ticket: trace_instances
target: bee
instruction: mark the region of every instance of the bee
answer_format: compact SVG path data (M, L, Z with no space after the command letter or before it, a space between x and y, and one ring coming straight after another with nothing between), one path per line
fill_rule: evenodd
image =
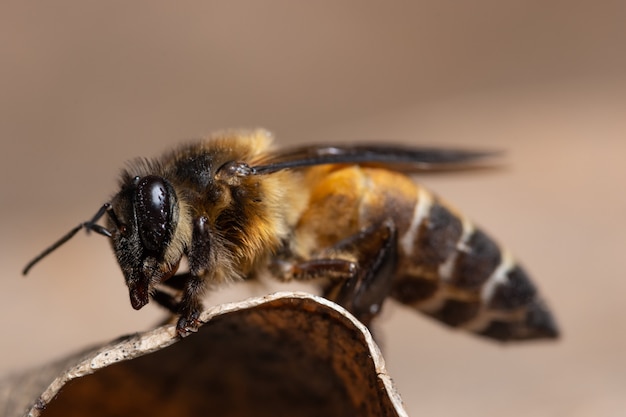
M128 287L132 308L139 310L151 299L178 315L176 330L181 338L198 329L203 295L207 290L232 281L256 279L264 271L282 281L319 280L325 297L343 306L367 326L378 315L385 300L390 297L452 327L500 341L510 341L558 337L557 324L527 274L508 252L458 211L417 183L413 175L421 171L460 169L475 166L490 153L370 144L333 146L317 145L281 150L272 149L272 135L263 130L221 132L203 141L183 145L158 159L137 159L122 172L118 192L89 220L78 225L24 267L24 275L38 262L84 228L109 238ZM187 260L188 270L177 274L182 258ZM97 224L105 216L106 225Z

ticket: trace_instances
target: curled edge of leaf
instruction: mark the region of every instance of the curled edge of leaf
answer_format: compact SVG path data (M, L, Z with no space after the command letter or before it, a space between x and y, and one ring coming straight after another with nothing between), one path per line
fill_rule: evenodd
M124 337L27 373L0 382L0 409L4 409L6 417L70 415L68 409L76 399L94 401L75 410L78 416L88 409L91 416L104 416L119 409L107 409L119 403L127 413L154 407L148 414L176 415L197 415L199 410L215 415L249 415L252 409L256 415L275 415L277 406L291 415L309 415L353 412L359 415L406 416L401 400L385 367L384 360L368 329L343 308L321 297L299 292L282 292L215 306L202 311L199 332L182 340L177 338L174 325L164 325L145 332ZM149 392L152 385L161 396L143 398L137 387ZM225 409L209 402L223 400Z

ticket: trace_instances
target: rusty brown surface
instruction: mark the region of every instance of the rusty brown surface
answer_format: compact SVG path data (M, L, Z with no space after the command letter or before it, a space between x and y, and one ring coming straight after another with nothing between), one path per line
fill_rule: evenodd
M200 318L206 322L197 333L182 340L176 339L171 325L117 340L48 367L57 370L57 374L48 371L44 378L14 380L13 397L3 406L10 409L7 417L22 415L19 408L25 401L32 403L29 416L114 416L118 415L183 416L213 415L226 416L271 416L282 415L305 416L405 416L396 393L386 373L383 358L367 330L342 309L323 299L300 293L284 293L215 307L204 312Z

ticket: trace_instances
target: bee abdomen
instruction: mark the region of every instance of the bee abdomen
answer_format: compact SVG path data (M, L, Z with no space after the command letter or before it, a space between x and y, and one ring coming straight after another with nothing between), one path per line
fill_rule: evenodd
M552 316L541 300L536 288L522 267L518 265L510 254L474 225L425 190L420 189L411 225L399 238L401 259L392 294L394 298L421 311L446 324L501 341L557 337L558 331Z

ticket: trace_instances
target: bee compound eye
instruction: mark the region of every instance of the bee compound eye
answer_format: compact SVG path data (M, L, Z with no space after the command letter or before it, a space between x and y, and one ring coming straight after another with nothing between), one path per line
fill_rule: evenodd
M137 184L135 204L135 208L137 219L137 224L140 237L145 249L149 251L160 253L164 250L171 237L172 221L172 201L174 197L170 191L171 187L166 180L161 177L149 175L141 178Z

